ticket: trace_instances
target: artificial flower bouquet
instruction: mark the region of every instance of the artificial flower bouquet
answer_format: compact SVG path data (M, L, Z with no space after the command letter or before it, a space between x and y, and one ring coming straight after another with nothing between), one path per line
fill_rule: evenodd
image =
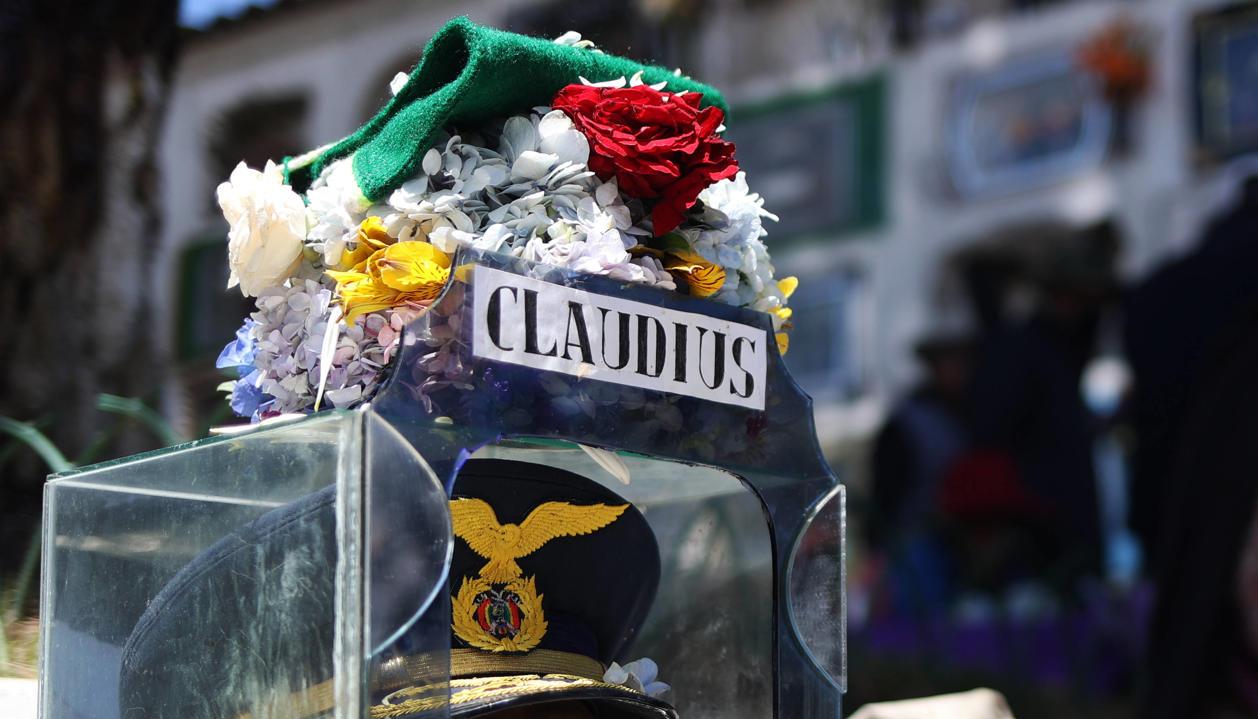
M463 116L438 127L410 163L400 163L395 187L372 180L381 174L359 144L338 158L323 149L325 162L310 163L310 155L255 170L240 164L216 192L229 226L229 285L256 299L256 308L218 359L218 367L237 370L239 378L224 385L236 414L257 421L278 415L353 406L370 398L397 359L403 330L438 298L449 279L454 252L465 246L771 313L780 351L786 350L794 278L776 279L763 239L769 214L738 168L734 145L722 138L724 111L678 72L651 84L640 72L598 81L576 76L550 95L548 104L468 122ZM451 27L517 40L535 56L552 52L537 41L477 27L460 18L434 39L416 71L391 83L395 99L374 122L387 129L404 110L392 110L423 77ZM566 63L602 54L573 32L550 44ZM292 167L316 168L302 194ZM419 102L441 102L439 90Z

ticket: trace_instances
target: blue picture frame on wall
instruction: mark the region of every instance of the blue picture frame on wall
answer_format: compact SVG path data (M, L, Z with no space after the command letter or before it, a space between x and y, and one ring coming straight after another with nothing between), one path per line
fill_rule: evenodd
M1075 177L1101 165L1108 154L1113 120L1111 107L1104 99L1095 79L1076 64L1068 49L1063 49L1013 59L997 68L967 73L955 83L951 99L947 160L949 177L958 195L967 198L992 197L1041 187Z
M1196 126L1198 158L1206 162L1225 160L1241 155L1258 152L1258 6L1247 3L1196 17L1194 21L1195 50L1194 65L1194 92L1196 104Z

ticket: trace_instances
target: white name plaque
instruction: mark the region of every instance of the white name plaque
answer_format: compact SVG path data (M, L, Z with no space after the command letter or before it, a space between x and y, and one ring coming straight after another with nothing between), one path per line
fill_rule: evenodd
M474 301L473 354L478 357L555 372L761 410L765 404L765 379L770 338L762 328L579 290L478 265L473 269Z

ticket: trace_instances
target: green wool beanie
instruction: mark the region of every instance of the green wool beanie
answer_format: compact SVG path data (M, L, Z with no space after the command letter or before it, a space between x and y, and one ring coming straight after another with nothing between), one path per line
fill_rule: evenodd
M595 83L641 73L644 83L667 82L667 91L690 91L702 93L704 104L727 109L723 99L715 89L665 69L606 54L479 26L463 16L451 20L431 39L404 87L366 124L341 141L297 158L284 158L285 178L298 192L304 192L328 164L351 153L354 173L359 187L368 200L379 201L420 170L422 159L440 128L455 123L472 124L520 113L538 105L549 105L558 90L583 78Z

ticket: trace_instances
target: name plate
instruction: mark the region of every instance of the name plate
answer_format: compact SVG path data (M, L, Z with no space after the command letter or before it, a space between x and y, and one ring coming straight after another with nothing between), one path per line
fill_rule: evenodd
M473 354L477 357L650 390L661 391L763 411L769 338L762 328L579 290L478 265L473 270L474 298Z

